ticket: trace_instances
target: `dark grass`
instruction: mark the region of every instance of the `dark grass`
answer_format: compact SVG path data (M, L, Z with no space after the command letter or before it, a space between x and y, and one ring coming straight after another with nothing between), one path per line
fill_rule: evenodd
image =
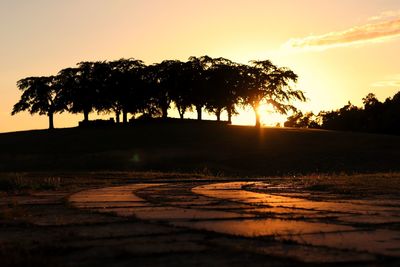
M400 137L392 136L330 131L281 128L265 128L259 129L252 127L219 125L215 123L194 123L160 123L91 129L75 128L18 132L0 134L0 171L6 172L27 171L102 171L106 170L137 171L209 172L214 175L242 175L250 176L319 173L400 171Z
M56 190L62 185L62 181L61 177L51 176L31 177L25 174L21 173L8 173L0 175L0 191L14 192L18 192L30 190Z

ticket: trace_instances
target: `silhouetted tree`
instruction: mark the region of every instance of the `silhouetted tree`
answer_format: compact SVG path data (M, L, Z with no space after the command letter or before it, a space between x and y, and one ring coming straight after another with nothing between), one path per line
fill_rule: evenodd
M362 99L364 105L364 109L372 108L380 103L378 99L376 98L375 94L371 93L368 93L366 97Z
M240 80L241 78L239 69L237 64L225 58L218 58L214 59L211 59L211 66L207 70L207 84L208 92L207 94L208 98L206 104L206 109L208 112L216 115L218 121L220 121L221 112L225 109L228 114L228 122L231 123L232 114L236 113L235 105L238 104L240 95L239 96Z
M30 77L19 80L17 83L18 88L23 92L21 97L19 101L13 106L12 115L13 115L19 112L27 110L32 114L38 113L40 115L47 115L49 119L49 129L53 129L54 127L53 117L55 113L64 111L65 107L61 98L60 92L60 88L58 85L56 77L52 76L47 77Z
M155 93L156 101L162 112L162 117L166 119L168 110L170 108L171 102L173 102L178 111L180 117L182 120L187 110L191 110L191 101L190 82L191 70L185 63L178 60L166 60L154 66L153 71L154 80L156 80Z
M359 111L362 113L363 117L363 122L362 129L363 131L372 132L378 132L382 130L382 123L383 119L382 116L384 113L384 111L382 103L376 98L375 94L371 93L369 93L366 97L362 99L364 106L364 110Z
M207 69L212 65L212 60L209 56L195 57L191 56L186 64L187 72L186 71L188 82L188 89L190 92L190 103L195 107L197 114L197 119L202 121L202 108L206 105L208 97L207 82L208 82Z
M105 98L102 92L105 88L105 81L107 80L109 73L107 64L104 62L79 62L77 68L69 68L61 70L58 75L60 80L60 84L62 87L63 97L68 107L69 112L74 113L84 113L84 121L89 121L89 113L96 109L102 110L105 105L108 105L104 102L110 100Z
M386 99L381 108L384 111L379 111L383 113L381 117L383 131L380 132L382 132L392 134L400 134L400 116L399 118L400 110L400 92L399 90L391 99L390 97Z
M185 86L185 77L183 75L188 73L183 69L184 65L181 61L175 60L165 60L160 63L149 66L148 79L151 83L152 96L156 104L159 108L164 119L168 117L168 111L171 105L172 101L174 101L182 119L184 113L188 108L188 95L184 92L189 90Z
M308 112L304 114L300 111L293 113L292 115L288 117L286 122L284 124L285 127L307 128L320 128L320 124L319 126L317 115L316 117L313 112Z
M397 117L400 112L400 93L398 93L391 98L387 98L384 103L380 102L373 93L369 93L363 100L364 107L362 108L357 107L348 102L348 104L338 110L321 112L318 117L322 120L321 128L326 129L350 131L357 131L379 133L396 134L400 134L400 119Z
M287 118L286 122L284 124L285 127L297 127L299 128L304 127L301 122L302 122L303 115L304 116L302 112L298 111L300 112L296 112Z
M348 104L339 109L339 110L327 112L321 112L322 119L323 123L322 126L324 129L339 130L345 130L356 131L362 128L363 124L363 117L362 110L353 104L349 100Z
M172 70L174 74L174 79L173 87L171 91L171 97L178 111L180 118L184 120L184 114L188 111L192 111L192 105L191 90L190 90L192 70L188 63L181 62L175 62L174 64L175 68Z
M108 80L106 83L106 88L104 91L108 101L102 102L106 104L103 109L106 111L112 110L115 114L117 123L120 123L120 115L122 112L123 119L123 123L127 123L128 119L128 113L138 113L143 105L144 99L142 90L144 90L143 69L146 67L142 61L134 59L121 59L114 61L108 63L109 70Z
M210 113L215 114L219 122L223 110L227 111L229 123L236 112L236 104L250 105L256 113L256 125L260 127L260 118L258 109L261 104L268 103L272 105L276 111L284 114L288 111L296 109L290 104L291 100L305 101L303 93L299 90L294 90L290 87L297 81L297 75L287 68L278 68L269 61L252 61L250 65L241 65L224 58L212 58L208 56L190 57L186 63L176 60L166 60L160 63L146 67L142 61L134 59L122 59L110 62L103 61L91 62L79 62L77 67L63 69L56 75L58 102L71 113L83 113L85 122L89 121L89 114L93 111L105 113L114 112L116 121L120 122L121 112L124 124L128 121L127 117L129 113L135 114L142 113L144 117L150 117L161 116L166 119L172 102L176 105L181 119L186 111L195 108L198 120L202 120L202 112L204 108Z
M242 65L243 79L245 81L247 89L242 95L243 103L252 107L255 113L257 128L261 125L260 120L259 107L263 104L269 104L278 112L285 115L289 110L296 111L296 108L289 102L293 100L305 101L306 99L302 91L292 89L292 84L297 82L297 75L292 71L286 68L280 68L273 65L271 61L266 60L264 61L251 61L251 65Z

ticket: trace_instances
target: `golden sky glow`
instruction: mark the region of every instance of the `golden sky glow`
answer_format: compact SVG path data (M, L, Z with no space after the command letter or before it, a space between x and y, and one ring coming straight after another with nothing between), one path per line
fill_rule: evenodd
M349 100L358 105L367 93L373 92L382 100L400 90L400 0L350 0L342 1L320 0L204 0L200 1L194 0L84 0L1 0L0 5L0 132L47 127L47 117L22 113L12 117L10 113L14 103L18 101L20 94L15 85L17 80L29 76L40 76L56 74L59 69L72 66L82 60L111 60L123 57L132 57L144 60L148 65L166 59L186 60L189 56L201 56L224 57L243 63L253 59L271 59L277 66L287 66L299 75L298 88L304 90L309 101L298 106L305 111L311 110L315 112L341 107ZM76 126L82 115L56 114L55 127ZM247 113L233 119L234 123L253 123L253 114ZM266 123L276 123L268 119L273 116L267 112L264 118Z

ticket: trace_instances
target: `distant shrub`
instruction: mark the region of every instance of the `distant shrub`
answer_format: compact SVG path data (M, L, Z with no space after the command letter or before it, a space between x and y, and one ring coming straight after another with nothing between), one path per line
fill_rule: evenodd
M108 119L110 120L103 120L99 119L90 121L80 121L79 123L79 127L88 128L93 127L91 128L102 127L106 127L110 126L115 125L115 122L113 118Z

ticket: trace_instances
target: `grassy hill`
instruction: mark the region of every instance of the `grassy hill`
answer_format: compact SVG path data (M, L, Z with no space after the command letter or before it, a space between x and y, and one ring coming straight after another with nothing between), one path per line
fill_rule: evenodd
M210 172L214 174L237 175L270 175L324 172L359 172L400 171L400 137L368 134L285 128L267 128L257 129L253 127L220 125L215 123L192 123L158 123L119 127L92 129L70 128L51 131L44 130L7 133L0 134L0 171L42 171L125 170L147 170L201 172Z

